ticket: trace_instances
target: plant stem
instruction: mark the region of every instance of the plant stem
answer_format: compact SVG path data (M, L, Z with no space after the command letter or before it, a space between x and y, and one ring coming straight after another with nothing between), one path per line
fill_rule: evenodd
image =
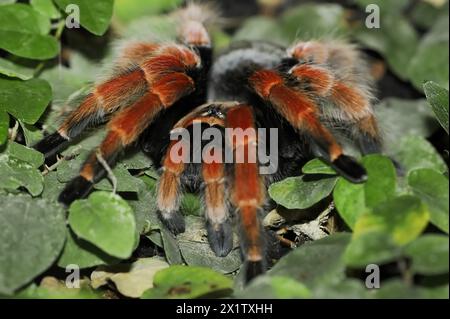
M412 286L413 284L413 275L411 272L406 260L403 258L401 258L397 263L399 269L402 275L403 280L408 286Z
M50 172L56 169L65 159L64 157L58 157L57 160L57 162L50 166L45 165L45 169L42 173L43 176L47 175Z
M19 122L16 120L14 125L10 132L10 138L9 138L11 142L15 141L15 140L17 136L19 126Z
M112 171L111 167L109 166L107 162L103 157L99 151L96 154L97 159L100 163L105 169L107 171L108 177L113 187L113 192L115 195L117 188L117 179Z

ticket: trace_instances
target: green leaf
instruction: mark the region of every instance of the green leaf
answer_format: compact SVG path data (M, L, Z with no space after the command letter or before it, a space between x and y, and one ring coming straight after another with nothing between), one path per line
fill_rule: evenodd
M316 174L333 175L337 175L336 171L326 163L324 162L320 159L316 158L317 159L313 159L308 162L303 166L302 171L305 174Z
M136 235L136 231L134 215L130 206L119 196L112 193L102 192L94 192L85 200L78 200L72 203L69 209L69 223L74 233L81 238L90 242L111 256L123 259L128 258L131 254L134 247Z
M83 148L76 157L70 160L64 160L58 167L57 173L59 182L67 182L79 174L79 171L82 165L90 153L90 151L85 150L84 147L91 148L93 148L101 142L94 142L98 139L94 136L93 142L91 147L87 146L87 144L91 144L91 141L85 140L81 144L77 144L74 148L82 146ZM137 177L132 176L122 163L119 163L112 171L116 179L118 192L138 192L140 182ZM95 189L108 191L112 190L112 184L107 176L94 185ZM69 148L63 154L71 154L71 149Z
M342 257L346 247L350 240L350 234L344 233L338 233L310 243L307 243L294 250L279 260L269 272L269 276L285 276L299 281L304 284L309 288L313 288L320 283L326 283L328 284L340 282L345 276L345 268Z
M423 87L428 101L439 122L444 129L449 133L449 91L441 87L437 84L431 81L424 83Z
M26 162L32 165L33 167L38 168L44 163L44 158L42 154L35 150L31 148L22 145L15 142L12 142L8 144L7 148L7 152L12 156L16 158Z
M333 194L334 203L339 214L348 226L352 229L355 227L356 222L360 216L370 210L366 205L364 188L364 184L354 184L350 182L343 178L339 178L334 189Z
M35 10L51 19L57 19L61 17L61 13L60 12L56 7L52 0L31 0L30 3L31 5Z
M180 210L183 214L184 215L192 215L199 216L203 213L201 200L200 199L197 195L190 193L185 193L181 201L180 206Z
M236 42L239 41L251 41L266 40L270 37L271 42L281 45L285 45L289 44L290 40L286 37L279 25L275 20L265 17L254 17L246 20L242 26L234 35L232 41Z
M0 188L8 190L15 190L23 185L33 196L39 195L43 190L43 177L38 168L44 163L43 155L36 151L16 143L11 142L3 153L0 153Z
M26 58L40 60L46 60L55 57L59 51L59 44L53 36L34 34L17 31L2 30L0 25L0 48L1 48L13 54Z
M415 169L426 168L430 168L442 173L447 172L447 166L444 161L433 146L428 141L421 137L415 136L410 136L404 138L399 141L397 147L393 152L393 156L401 165L405 172L409 172Z
M137 183L139 190L137 194L137 199L133 200L128 200L129 205L132 207L135 214L136 222L136 227L139 233L144 234L150 231L155 229L159 229L159 222L158 218L156 214L157 210L156 199L156 187L157 181L146 176L140 176L140 183ZM142 180L146 179L146 183Z
M0 211L0 224L2 228L0 235L0 293L9 294L30 281L51 266L59 254L64 244L66 234L64 213L60 207L41 199L32 199L27 196L10 196L0 195L1 206Z
M444 6L436 6L431 3L427 3L427 1L421 1L415 5L410 14L412 19L413 23L422 29L429 30L436 22L438 18L443 15L447 14L448 10L448 1L444 1L446 2Z
M399 140L407 136L415 136L430 137L438 128L438 124L435 120L433 113L430 109L425 99L415 100L406 100L395 98L386 98L379 104L374 107L380 128L384 135L384 147L389 154L393 153L398 146Z
M8 60L1 58L0 59L0 74L3 74L9 77L14 77L18 78L22 80L28 80L32 78L33 76L33 70L14 63Z
M362 160L362 162L367 171L368 179L364 185L365 195L365 202L368 207L374 207L378 204L385 201L394 196L396 188L396 173L395 168L391 160L384 156L375 154L366 156Z
M153 287L153 278L157 272L170 266L165 261L158 257L154 257L152 258L142 258L130 264L122 264L111 266L102 266L97 268L91 275L92 285L95 289L106 284L110 281L114 283L120 293L126 297L135 298L139 298L147 290Z
M0 5L4 6L2 5L12 4L16 2L16 0L0 0Z
M444 299L448 299L449 292L448 285L432 288L426 288L418 286L412 286L399 279L390 279L382 283L380 289L377 289L373 298L380 299Z
M336 182L336 178L332 177L317 179L311 178L311 176L302 176L300 177L290 177L280 182L273 183L269 188L269 194L273 200L274 200L279 204L289 209L303 209L308 208L317 203L329 195L332 191Z
M340 215L350 228L354 228L358 218L375 206L393 196L394 196L396 188L396 174L395 169L390 159L384 156L375 154L366 156L361 161L367 172L368 176L368 180L363 184L354 184L341 177L339 178L333 193L334 202Z
M448 7L447 9L447 13L438 19L432 29L422 39L413 58L410 60L408 72L413 84L421 91L424 81L433 81L441 84L448 89L449 85L449 69L448 65L449 49L449 22Z
M359 218L355 225L354 230L353 238L356 239L360 236L367 233L375 232L384 234L390 238L395 245L404 245L410 242L419 236L428 224L429 218L429 213L426 206L417 197L409 195L403 195L391 199L376 206L373 211L365 214Z
M75 161L79 161L80 160L84 161L89 155L92 151L94 149L100 145L106 136L107 130L99 129L92 133L94 134L89 134L85 137L79 142L77 144L71 145L65 149L62 153L63 156L73 157L76 156ZM72 176L72 177L76 175L77 169L74 168L72 175L68 176L66 177L66 181ZM62 178L62 176L59 177Z
M41 35L47 34L50 30L50 22L48 18L38 12L28 5L22 4L12 4L3 6L0 11L0 19L2 22L1 29L6 30L20 31L30 33L43 34Z
M433 234L427 234L420 237L406 246L405 249L406 254L412 259L412 270L416 273L427 275L431 275L444 274L449 272L449 236Z
M348 181L343 178L339 178L334 189L333 193L333 197L336 208L338 210L339 214L350 228L353 229L359 217L370 210L365 203L365 195L364 184L354 184Z
M176 264L183 264L183 260L181 254L177 241L174 235L165 227L161 227L161 234L165 256L169 264L173 265Z
M50 101L52 96L52 92L50 86L46 81L38 79L33 79L26 81L22 81L14 79L10 79L0 78L0 144L5 141L5 129L4 131L5 119L7 122L8 116L4 113L8 113L14 116L15 118L28 124L34 124L40 117Z
M413 26L402 15L391 12L387 12L381 15L380 24L380 28L367 28L362 22L354 33L355 38L364 45L378 52L383 55L394 72L403 79L408 79L409 73L409 63L415 54L418 46L418 36Z
M6 142L7 138L8 138L8 134L10 118L8 114L0 110L0 145L1 145Z
M80 24L89 31L94 34L100 36L104 34L107 30L109 26L113 11L114 0L90 1L92 0L54 0L57 5L61 10L66 11L67 6L71 5L76 5L79 7L80 17Z
M176 21L165 16L153 16L151 17L143 17L132 21L128 26L123 32L123 37L130 40L145 41L157 42L172 41L176 40L177 36L177 32Z
M362 281L356 279L350 278L346 278L338 283L330 284L320 284L315 287L313 293L313 298L322 299L368 299L372 298L370 292L367 288Z
M161 248L163 248L163 244L162 239L161 232L157 230L151 230L146 236L152 243Z
M208 268L176 265L160 271L155 275L153 284L154 288L147 290L141 297L145 299L153 299L170 298L187 299L198 298L213 295L216 297L229 295L232 290L233 284L232 280Z
M31 146L33 145L42 139L44 135L43 135L42 131L35 127L29 124L23 123L22 121L18 121L23 131L24 137L25 137L25 141L27 146Z
M94 266L106 264L114 264L120 261L119 260L105 253L101 250L89 242L77 237L74 233L68 230L67 240L61 255L58 261L58 266L62 268L75 264L81 269L85 268L89 268Z
M182 0L154 0L150 1L134 0L116 0L114 7L114 14L120 21L125 22L129 22L134 20L139 17L157 14L172 10L177 7L182 3Z
M449 182L446 177L432 169L418 169L410 172L408 176L408 184L411 188L414 194L420 198L428 207L430 214L430 221L439 228L449 234Z
M367 232L369 233L364 233L352 239L345 252L345 261L348 266L353 267L364 268L370 264L381 264L393 261L400 257L402 252L398 246L392 242L391 238L382 232Z
M235 298L244 299L275 299L280 298L284 299L305 298L310 298L312 294L310 290L304 285L298 281L288 277L280 276L259 276L248 285L244 290L237 293Z
M125 168L130 169L147 169L153 167L153 163L151 159L149 157L139 150L135 151L137 152L132 153L129 155L127 154L120 162Z
M301 39L322 38L331 34L337 36L346 32L348 28L348 26L344 9L339 4L332 4L305 4L289 9L282 17L280 22L284 35L288 37L289 41L291 42L297 39Z
M101 297L99 292L95 291L90 287L89 283L84 280L80 280L80 288L70 288L66 286L63 282L56 281L56 279L52 277L46 277L42 280L47 282L51 280L52 282L50 284L42 285L38 286L34 284L29 285L28 287L20 291L14 298L25 299L97 299Z
M225 274L232 273L239 269L242 263L239 247L237 240L233 240L233 250L225 257L217 257L210 247L207 237L207 232L205 226L205 218L189 215L185 217L186 231L178 235L174 244L176 244L186 264L192 266L203 266Z
M113 169L113 173L117 181L117 192L138 192L139 189L137 183L138 183L138 179L132 176L129 172L123 165L119 164ZM103 190L110 191L113 189L111 182L108 178L104 178L99 182L95 185L95 189L99 190Z
M212 43L214 43L215 50L217 50L217 52L221 52L227 48L230 44L232 39L230 35L219 28L216 28L211 31L210 30L212 41Z
M89 151L80 151L79 154L72 158L69 157L69 160L62 159L64 161L58 165L57 169L57 173L58 181L62 183L66 183L76 176L78 176L81 166L85 161L89 155ZM72 157L76 154L72 154L71 153ZM68 151L67 154L71 154ZM64 157L66 155L63 153Z
M41 14L28 5L22 4L12 4L3 6L0 12L0 20L3 22L0 26L0 48L1 48L11 53L22 57L42 60L51 58L57 55L59 50L59 45L54 37L47 35L50 30L50 23L47 17Z
M241 256L239 249L234 249L225 257L217 257L210 247L208 243L180 240L178 243L183 258L188 266L201 266L210 268L218 272L226 274L231 273L239 269L242 263Z
M57 173L54 171L49 171L44 177L44 189L42 193L41 192L41 197L46 199L52 202L58 202L58 198L65 185L65 184L59 182L57 178Z
M381 14L386 13L386 14L393 13L399 14L408 6L409 2L409 0L402 0L390 1L386 2L385 0L352 0L362 9L366 9L367 6L372 4L376 5L380 8L380 12Z

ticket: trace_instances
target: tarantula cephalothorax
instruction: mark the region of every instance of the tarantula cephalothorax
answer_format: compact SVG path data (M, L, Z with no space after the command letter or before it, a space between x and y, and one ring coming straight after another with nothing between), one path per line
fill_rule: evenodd
M268 43L238 43L213 61L211 41L205 27L214 18L210 10L195 4L191 4L178 11L179 43L153 43L139 42L128 45L116 63L113 76L97 84L63 122L58 131L45 137L34 147L45 154L46 158L52 157L69 142L89 127L107 121L107 135L97 150L93 151L82 167L79 176L68 183L58 199L66 205L90 192L94 184L106 175L105 160L108 165L114 165L119 153L140 138L143 151L151 157L155 164L162 166L157 197L160 220L174 233L184 232L184 221L179 212L180 192L184 189L200 191L203 195L209 242L212 249L218 256L226 256L232 248L231 214L239 220L242 250L246 260L246 275L247 280L264 271L264 238L259 216L264 209L266 184L297 173L302 162L317 155L329 163L343 176L354 183L366 180L365 169L352 158L345 155L335 137L337 129L358 144L364 154L378 152L380 148L380 139L376 121L372 112L370 86L365 65L355 48L345 43L312 41L296 43L287 50ZM200 123L201 129L216 128L227 143L217 149L202 143L203 155L200 163L191 163L192 154L183 160L176 160L180 140L185 144L193 143L192 138L173 140L170 133L184 128L191 132L195 123ZM277 142L277 168L266 174L260 174L260 161L250 161L256 155L255 147ZM276 129L277 135L270 129L264 142L251 134L237 134L230 139L225 129L241 129L242 133L257 128ZM231 163L223 161L227 148L232 155L243 154L244 160Z

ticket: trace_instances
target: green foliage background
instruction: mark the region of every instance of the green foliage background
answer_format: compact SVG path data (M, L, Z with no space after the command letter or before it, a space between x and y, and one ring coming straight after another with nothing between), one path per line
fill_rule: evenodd
M175 37L174 21L165 14L180 4L181 0L52 0L34 0L24 3L13 0L0 0L0 295L9 298L107 298L121 296L136 298L196 298L204 296L250 298L448 298L449 246L448 117L449 56L448 45L448 1L399 1L351 0L351 7L303 1L276 14L258 15L239 20L232 33L215 27L212 33L218 52L233 41L261 39L289 46L295 39L322 38L348 38L377 53L393 76L415 93L414 99L394 96L381 99L375 107L385 138L386 155L371 155L360 158L370 177L364 185L354 185L337 176L331 168L316 158L306 164L299 175L271 185L268 194L279 206L263 220L267 227L278 231L284 226L295 234L308 234L305 227L314 226L307 242L292 241L297 246L276 262L270 271L243 288L240 273L241 261L236 238L234 250L225 258L217 258L208 247L200 203L196 195L188 194L183 199L182 210L186 217L187 232L175 237L163 227L155 216L155 191L158 175L149 159L138 152L130 151L113 171L117 181L117 194L112 193L111 183L106 179L95 185L96 191L86 199L74 202L67 213L55 200L67 181L76 175L88 152L100 142L104 135L101 130L92 132L63 152L63 158L53 167L45 167L43 155L29 147L46 133L55 130L61 117L104 69L98 60L111 61L114 55L112 44L117 38L165 41ZM68 289L60 270L74 264L84 269L80 289ZM373 2L381 8L381 29L367 29L364 24L364 7ZM80 7L82 31L65 29L66 6L75 3ZM380 289L366 289L366 265L375 263L383 269ZM322 231L330 216L343 222L338 231ZM328 205L312 218L305 219L303 213L316 210L324 203ZM398 174L391 157L403 167L403 174ZM151 247L153 253L141 253L145 247ZM349 146L348 152L361 156Z

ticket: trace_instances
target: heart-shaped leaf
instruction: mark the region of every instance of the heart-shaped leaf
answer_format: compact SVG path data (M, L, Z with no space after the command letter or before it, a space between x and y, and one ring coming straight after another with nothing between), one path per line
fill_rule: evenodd
M133 212L130 206L119 196L112 193L104 192L94 192L87 199L74 201L69 209L69 223L74 233L81 238L90 242L111 256L123 259L129 258L135 246L136 232L135 220Z

